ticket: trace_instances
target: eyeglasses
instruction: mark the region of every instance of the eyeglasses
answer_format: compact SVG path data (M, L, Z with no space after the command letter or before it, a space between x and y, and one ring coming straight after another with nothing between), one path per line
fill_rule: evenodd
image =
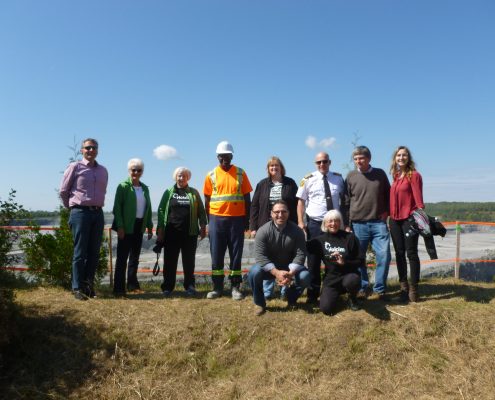
M285 214L289 212L286 210L280 210L278 211L273 211L271 212L277 215L280 214Z
M141 173L142 171L142 169L136 169L134 168L130 170L134 173Z
M314 162L318 165L322 164L324 165L329 163L329 160L327 159L323 160L319 160Z
M85 146L84 149L88 151L93 150L97 150L98 148L98 146Z

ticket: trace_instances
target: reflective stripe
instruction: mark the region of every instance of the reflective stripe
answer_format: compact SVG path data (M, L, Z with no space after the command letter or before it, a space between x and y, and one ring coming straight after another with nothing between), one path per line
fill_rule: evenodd
M239 167L235 167L237 172L236 171L237 183L237 191L236 189L237 194L241 196L240 198L236 198L236 200L232 200L230 196L237 196L235 195L227 195L219 196L217 195L216 178L216 168L209 173L210 178L212 185L212 190L211 201L238 201L238 199L243 200L242 191L243 173L243 169Z
M213 194L210 200L210 203L215 202L220 202L218 201L225 202L229 202L242 201L244 200L244 196L241 194L233 194L235 195L231 195L213 196Z
M230 272L230 276L242 276L242 271L240 270L231 270Z
M224 274L224 270L222 269L213 269L212 272L212 276L223 276Z

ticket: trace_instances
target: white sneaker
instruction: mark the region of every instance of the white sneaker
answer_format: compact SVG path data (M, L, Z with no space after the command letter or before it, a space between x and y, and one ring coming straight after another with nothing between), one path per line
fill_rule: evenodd
M240 288L234 287L232 289L232 299L235 300L241 300L245 297L244 296L239 289Z
M222 296L222 294L218 291L214 290L207 293L207 299L216 299Z

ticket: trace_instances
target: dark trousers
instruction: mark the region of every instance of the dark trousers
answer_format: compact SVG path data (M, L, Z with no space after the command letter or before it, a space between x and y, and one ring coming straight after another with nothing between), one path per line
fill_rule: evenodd
M188 232L180 231L168 224L165 229L164 238L164 257L163 276L164 280L161 286L162 290L173 291L175 287L177 269L179 254L182 254L182 263L184 275L184 288L187 289L195 284L194 272L195 270L195 259L197 244L197 236L191 236Z
M400 282L407 282L407 269L406 254L409 261L410 272L411 285L417 285L420 277L420 262L418 254L418 239L419 235L417 233L410 231L411 226L411 222L407 220L396 220L390 219L389 226L393 244L395 250L397 267ZM412 233L407 236L405 234L409 232Z
M102 209L95 210L76 208L72 208L70 212L69 223L73 238L74 244L74 250L72 262L72 289L88 292L92 291L96 272L99 261L100 249L102 241L104 225L104 218Z
M347 292L352 296L356 296L361 286L361 279L359 274L355 273L349 273L343 276L341 281L331 285L323 285L320 298L320 309L324 314L329 315L334 314L337 307L339 296Z
M245 216L231 217L209 215L209 232L210 250L212 261L212 278L215 290L219 291L223 291L224 275L224 260L225 254L228 248L230 259L230 278L232 286L238 287L242 281L241 267L244 241Z
M308 268L311 274L311 286L307 292L308 298L317 299L320 293L321 283L321 259L316 256L312 254L308 254L307 261ZM309 218L307 220L307 240L312 239L322 234L321 227L321 221L317 221Z
M125 282L126 268L127 270L127 290L133 290L141 288L137 279L137 274L143 238L143 234L142 229L143 219L136 219L134 225L133 233L129 234L125 234L123 239L118 239L116 263L114 277L114 293L125 293Z

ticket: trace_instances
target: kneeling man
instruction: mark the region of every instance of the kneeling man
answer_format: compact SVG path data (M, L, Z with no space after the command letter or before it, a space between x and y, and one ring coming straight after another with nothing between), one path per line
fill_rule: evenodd
M253 292L253 300L256 306L256 316L265 313L266 305L263 288L263 280L276 280L277 284L286 287L286 294L289 307L295 305L299 296L311 283L311 277L309 271L304 266L306 254L306 248L304 232L293 222L288 220L289 212L287 202L278 199L273 205L271 213L271 220L262 226L257 232L255 240L255 258L256 264L249 270L248 280Z

